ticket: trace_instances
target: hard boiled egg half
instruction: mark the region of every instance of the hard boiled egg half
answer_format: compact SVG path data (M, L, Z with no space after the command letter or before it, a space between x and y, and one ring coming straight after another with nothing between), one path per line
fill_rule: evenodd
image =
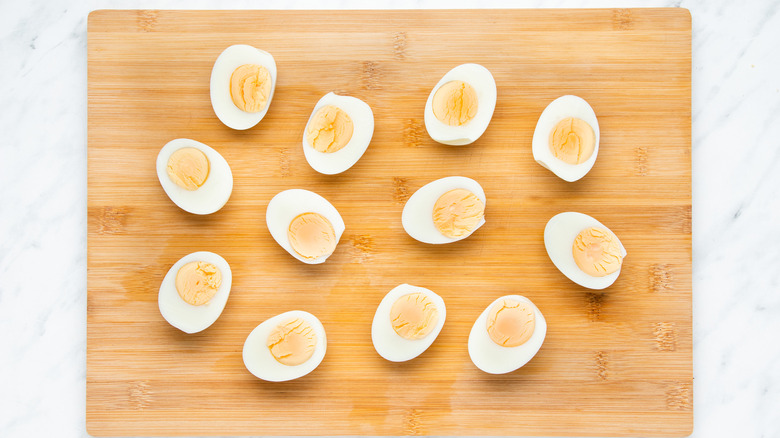
M204 330L214 323L222 313L230 293L232 282L232 273L230 267L223 257L211 252L201 251L192 253L181 258L169 269L160 286L158 297L158 303L161 314L171 325L186 333L195 333Z
M493 115L496 103L497 91L495 80L489 70L478 64L469 63L457 66L444 75L431 92L426 103L424 117L426 129L431 138L440 143L450 145L466 145L474 142L484 133Z
M621 242L611 230L594 218L585 214L574 212L565 212L556 215L549 220L544 231L544 241L547 252L552 262L564 275L577 284L590 289L603 289L613 284L619 275L623 260L627 253Z

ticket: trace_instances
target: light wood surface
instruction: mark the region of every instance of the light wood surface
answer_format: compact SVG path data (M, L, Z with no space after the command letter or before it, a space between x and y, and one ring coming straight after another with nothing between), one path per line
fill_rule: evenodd
M457 435L687 435L692 429L691 220L691 17L685 9L633 9L627 10L335 11L300 12L230 11L96 11L89 16L89 118L87 428L93 435L272 435L276 434ZM547 219L562 211L578 211L597 217L618 235L629 252L619 280L603 293L594 293L568 281L548 260L541 237ZM495 297L517 293L531 298L544 314L550 327L543 348L528 365L509 375L482 374L469 360L466 345L472 322ZM294 308L309 311L321 318L328 334L328 352L322 364L310 375L288 383L267 383L254 378L243 366L241 350L249 331L266 318ZM486 134L472 146L448 147L432 142L423 126L423 108L430 89L451 67L466 62L481 63L493 73L498 87L498 104ZM199 250L217 251L230 263L234 274L231 296L219 321L201 334L185 335L164 322L157 308L158 286L169 267L184 254ZM208 100L212 62L228 44L248 43L274 54L279 72L276 94L266 118L253 129L239 133L220 124ZM405 235L400 220L403 203L419 186L450 174L479 180L487 195L486 225L464 242L440 246L424 245ZM307 165L300 146L304 125L316 101L329 91L356 96L371 105L377 122L373 140L363 159L343 175L323 177ZM578 183L565 183L533 161L530 144L537 117L551 100L565 94L581 95L594 107L601 129L601 149L594 169ZM168 200L155 175L155 156L167 140L189 137L217 148L230 164L236 181L231 199L221 211L203 218L185 213ZM430 288L445 298L448 319L439 337L423 356L396 365L380 358L371 345L370 328L375 308L386 292L402 282ZM264 224L265 207L274 194L288 188L308 188L332 201L348 226L334 255L323 265L309 266L294 259L274 242Z

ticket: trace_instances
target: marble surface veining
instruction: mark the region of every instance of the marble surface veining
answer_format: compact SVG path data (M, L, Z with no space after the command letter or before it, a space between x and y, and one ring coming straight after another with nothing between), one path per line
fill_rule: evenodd
M0 437L85 437L86 268L86 201L87 13L99 8L232 8L465 8L477 3L465 1L346 1L282 0L275 2L231 1L86 1L1 1L0 10L0 228ZM780 437L780 205L778 198L780 187L780 51L780 1L764 0L744 4L727 0L701 1L533 1L482 1L481 7L601 7L680 6L690 9L693 17L693 163L694 437Z

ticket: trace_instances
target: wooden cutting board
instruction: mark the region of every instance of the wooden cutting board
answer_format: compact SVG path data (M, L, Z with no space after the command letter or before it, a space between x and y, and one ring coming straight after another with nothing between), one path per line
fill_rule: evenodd
M683 436L692 430L691 222L691 17L685 9L575 10L343 11L95 11L89 16L88 281L87 429L93 435L256 435L337 434L394 435L622 435ZM550 325L543 348L527 366L507 375L486 375L470 362L465 345L474 320L495 297L516 293L532 298ZM246 335L262 320L292 308L310 311L321 319L328 334L328 352L322 364L309 376L286 383L260 382L244 368L241 352ZM619 280L602 294L569 282L548 260L541 235L548 219L561 211L578 211L597 217L618 235L629 252ZM470 147L447 147L431 141L423 125L423 108L431 88L452 66L478 62L494 73L499 99L487 133ZM157 310L158 287L167 270L179 257L197 250L211 250L224 256L233 268L233 289L223 314L213 326L200 334L186 335L167 324ZM209 77L214 60L226 46L247 43L273 53L279 69L277 90L268 114L259 125L243 133L226 128L214 115L209 98ZM405 200L424 183L454 174L479 180L487 194L486 225L464 242L439 246L423 245L406 235L399 220ZM330 90L364 99L373 109L377 126L369 150L353 168L338 176L321 176L307 165L300 146L304 125L316 101ZM602 145L594 169L578 183L565 183L533 161L530 145L537 118L551 99L571 93L589 100L599 118ZM165 142L180 136L195 139L217 148L230 164L236 181L231 199L222 210L205 218L184 213L166 197L155 175L155 157ZM447 302L447 321L438 339L423 356L396 365L379 358L369 338L375 308L386 292L402 282L437 291ZM307 188L323 195L337 207L348 226L335 253L324 265L298 263L273 241L264 223L265 207L273 195L287 188Z

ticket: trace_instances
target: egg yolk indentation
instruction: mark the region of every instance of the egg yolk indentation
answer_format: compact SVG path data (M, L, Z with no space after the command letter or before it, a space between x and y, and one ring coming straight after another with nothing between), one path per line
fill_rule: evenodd
M346 112L337 106L331 105L326 105L318 110L314 115L309 123L306 132L307 143L317 151L325 153L332 153L340 150L347 145L352 137L354 128L352 120Z
M492 341L498 345L506 347L515 347L523 344L529 340L533 333L535 328L535 314L533 308L530 304L510 299L503 299L493 305L489 312L487 319L487 331Z
M622 262L621 249L614 234L607 230L601 228L591 227L581 231L574 240L572 249L573 257L578 267L587 274L594 277L602 277L613 273L620 269Z
M400 336L406 339L412 340L421 339L427 336L435 327L439 317L438 309L435 304L428 296L423 293L412 293L399 297L393 305L390 312L390 318L391 324L395 332Z
M432 102L432 109L436 118L442 122L450 126L461 126L466 124L476 116L478 107L478 101L475 89L468 83L456 80L443 84L434 94Z
M570 117L564 119L557 123L553 130L550 132L549 141L550 150L555 157L569 164L575 165L580 164L588 160L593 154L595 147L595 134L593 128L586 122L577 118Z
M485 204L473 193L465 189L454 189L443 194L436 202L433 209L433 221L436 228L445 236L451 238L459 238L467 235L473 231L484 217Z
M308 212L299 215L292 220L288 229L288 239L294 251L302 257L306 259L316 259L323 256L329 256L335 249L337 241L334 229L329 220L320 214L312 212Z
M221 273L215 265L204 261L193 261L182 266L177 273L175 281L175 287L180 297L186 302L192 305L198 306L208 303L214 296L221 285L222 277Z
M311 325L301 318L296 317L277 325L271 332L267 340L267 346L275 359L279 362L285 365L292 366L299 365L307 361L313 355L317 342L317 337Z
M239 67L232 73L230 81L230 93L232 101L240 110L251 113L256 113L261 111L265 108L271 92L272 84L272 79L269 71L264 66L252 64L246 64Z
M209 175L210 165L209 161L205 154L199 149L191 147L186 147L174 151L169 158L167 164L167 172L169 179L177 185L187 190L192 191L196 190L204 184Z

